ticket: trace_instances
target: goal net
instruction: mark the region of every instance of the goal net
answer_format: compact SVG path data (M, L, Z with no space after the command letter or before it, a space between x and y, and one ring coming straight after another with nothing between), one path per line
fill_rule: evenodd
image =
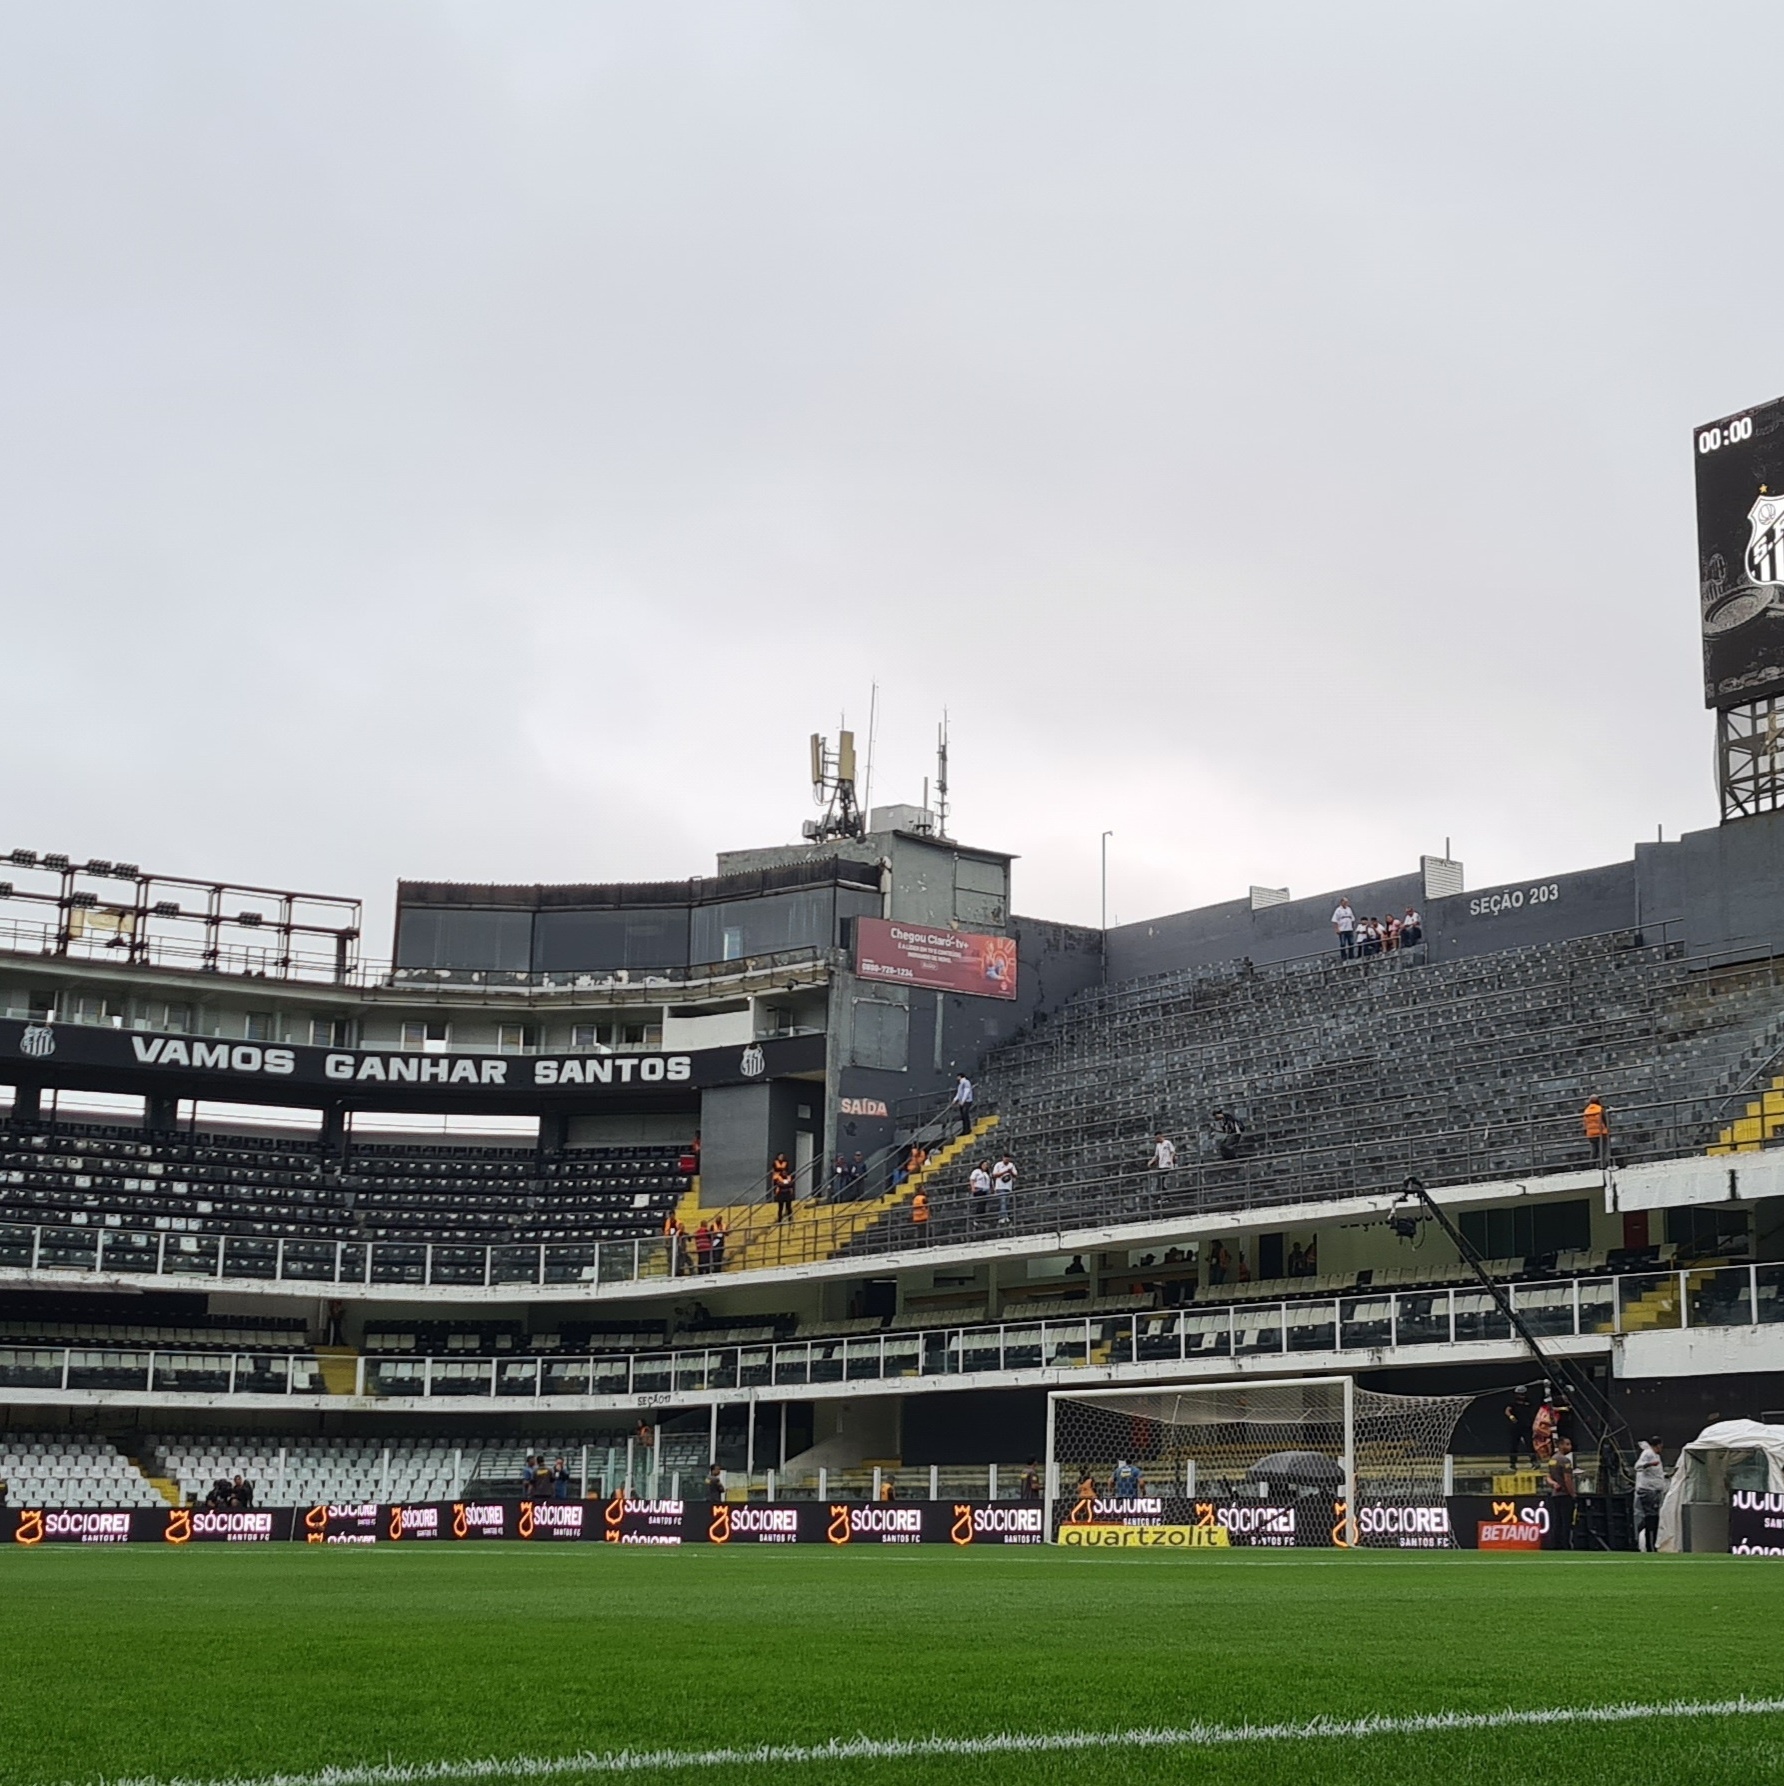
M1457 1422L1473 1397L1392 1395L1360 1388L1346 1376L1141 1390L1059 1391L1049 1395L1047 1467L1053 1525L1156 1522L1223 1526L1234 1543L1402 1545L1413 1539L1447 1545L1445 1460Z

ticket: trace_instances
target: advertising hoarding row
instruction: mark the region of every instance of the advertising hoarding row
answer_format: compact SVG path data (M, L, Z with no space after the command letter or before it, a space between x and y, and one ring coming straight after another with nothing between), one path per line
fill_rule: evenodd
M861 979L1012 1000L1017 996L1017 947L1015 939L862 916L855 920L855 974Z
M597 1542L633 1546L730 1545L1039 1545L1046 1542L1045 1509L1039 1502L988 1501L716 1503L615 1498L605 1502L338 1503L308 1507L207 1512L199 1509L0 1509L0 1546L298 1542L330 1546L474 1541ZM1055 1507L1057 1543L1069 1548L1344 1548L1536 1551L1561 1547L1548 1502L1463 1495L1432 1503L1363 1503L1351 1521L1342 1502L1213 1501L1170 1495L1119 1500L1061 1501ZM1784 1492L1736 1491L1730 1506L1729 1549L1738 1556L1784 1556Z
M530 1542L593 1541L628 1545L743 1544L1037 1544L1044 1542L1044 1509L1039 1503L962 1502L734 1504L614 1498L607 1501L471 1502L396 1504L372 1502L334 1503L309 1507L208 1512L197 1509L0 1509L0 1544L152 1544L297 1542L333 1546L505 1539Z

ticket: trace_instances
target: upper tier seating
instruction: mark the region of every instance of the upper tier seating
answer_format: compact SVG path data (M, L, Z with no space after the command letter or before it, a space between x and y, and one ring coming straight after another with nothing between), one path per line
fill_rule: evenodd
M156 1137L136 1128L92 1124L0 1125L0 1219L198 1234L252 1235L269 1239L398 1241L470 1244L619 1240L656 1234L689 1184L676 1145L575 1148L552 1154L524 1148L355 1144L343 1161L328 1159L316 1141L214 1133Z
M1412 1171L1429 1183L1481 1180L1590 1164L1578 1113L1593 1092L1612 1106L1614 1156L1622 1162L1699 1150L1713 1138L1730 1094L1743 1089L1784 1049L1784 998L1771 965L1698 972L1676 946L1641 946L1624 934L1430 964L1419 951L1364 960L1198 968L1089 991L989 1056L978 1071L981 1097L995 1101L1002 1123L973 1156L1008 1150L1021 1169L1011 1223L1029 1229L1393 1189ZM967 1237L972 1231L963 1158L931 1190L932 1240ZM1162 1180L1147 1170L1155 1132L1176 1140L1180 1170ZM857 1245L875 1251L909 1232L900 1209ZM1241 1119L1237 1137L1221 1135L1211 1118L1222 1109Z

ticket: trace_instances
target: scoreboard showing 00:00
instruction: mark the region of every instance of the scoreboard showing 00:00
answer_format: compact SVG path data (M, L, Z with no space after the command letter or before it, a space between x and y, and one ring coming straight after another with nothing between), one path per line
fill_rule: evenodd
M1755 430L1752 415L1743 415L1724 423L1701 429L1697 435L1697 449L1700 454L1712 453L1725 446L1736 445L1751 439Z
M1725 708L1756 701L1784 690L1784 398L1743 410L1693 429L1699 568L1699 597L1707 706Z

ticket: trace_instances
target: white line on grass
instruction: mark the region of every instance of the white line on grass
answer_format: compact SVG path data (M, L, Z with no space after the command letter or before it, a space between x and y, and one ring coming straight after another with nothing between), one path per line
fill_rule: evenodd
M363 1764L322 1768L313 1772L230 1776L205 1781L187 1777L136 1776L102 1782L100 1786L424 1786L436 1782L525 1780L755 1765L1137 1749L1194 1748L1554 1726L1616 1724L1660 1720L1784 1714L1784 1698L1740 1698L1717 1701L1683 1701L1366 1717L1233 1725L1197 1722L1181 1727L1145 1727L1111 1731L1014 1732L962 1737L873 1738L862 1736L816 1744L766 1744L723 1748L589 1751L566 1755Z

